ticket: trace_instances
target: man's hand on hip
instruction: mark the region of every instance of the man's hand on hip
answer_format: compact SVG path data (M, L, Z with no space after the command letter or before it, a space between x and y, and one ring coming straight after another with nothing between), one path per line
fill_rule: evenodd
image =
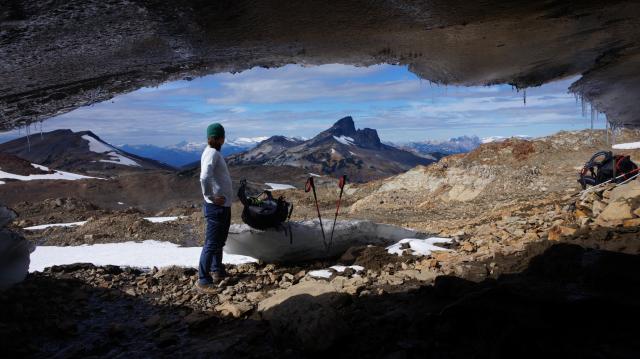
M222 206L226 203L226 198L223 196L216 196L213 198L213 202L215 205Z

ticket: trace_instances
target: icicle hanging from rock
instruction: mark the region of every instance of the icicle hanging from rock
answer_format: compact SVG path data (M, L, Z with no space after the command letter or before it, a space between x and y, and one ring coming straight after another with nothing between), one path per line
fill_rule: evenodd
M30 124L27 124L25 127L26 136L28 147L28 152L30 152Z

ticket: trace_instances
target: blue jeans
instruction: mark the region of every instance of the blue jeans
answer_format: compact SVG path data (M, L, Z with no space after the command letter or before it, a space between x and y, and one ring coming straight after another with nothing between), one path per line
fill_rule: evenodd
M210 272L215 272L222 276L226 275L222 261L223 253L223 248L226 242L229 230L231 219L231 208L225 207L205 202L203 208L206 225L205 239L200 258L199 265L199 283L206 284L213 282Z

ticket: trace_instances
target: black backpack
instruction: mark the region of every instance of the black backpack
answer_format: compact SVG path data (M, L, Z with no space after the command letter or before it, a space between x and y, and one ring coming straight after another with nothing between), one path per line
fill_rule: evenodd
M600 151L593 155L590 160L586 162L580 173L580 177L577 181L581 184L583 189L586 189L587 185L594 186L610 181L616 183L620 183L629 179L638 172L638 166L632 161L628 155L614 155L609 151Z
M257 196L253 197L246 195L246 180L241 180L239 189L237 194L243 206L242 218L243 222L253 228L261 230L265 230L269 228L278 228L286 221L290 218L293 210L293 205L287 201L281 196L275 199L270 191L266 190Z

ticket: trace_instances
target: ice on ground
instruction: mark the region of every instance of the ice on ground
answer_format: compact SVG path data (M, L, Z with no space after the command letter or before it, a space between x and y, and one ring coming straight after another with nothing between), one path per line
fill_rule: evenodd
M46 224L33 226L22 228L25 230L33 231L46 229L52 227L69 227L80 226L84 225L87 221L81 221L79 222L62 223Z
M629 143L625 143L617 144L612 146L612 149L628 149L626 150L635 149L640 149L640 142L633 142Z
M81 137L89 143L89 150L96 153L108 155L111 158L108 160L99 160L99 162L111 163L129 166L138 167L142 167L141 165L131 159L120 154L119 150L113 147L107 145L88 135L84 135Z
M100 179L100 178L81 175L62 171L55 170L54 173L40 174L32 174L27 176L14 174L10 173L0 170L0 179L13 179L21 181L44 180L69 180L92 179ZM35 168L45 171L49 171L51 170L47 167L35 164L30 164Z
M323 176L313 173L309 173L309 176L316 177L321 177Z
M297 188L293 186L288 184L268 183L266 183L264 184L272 188L269 189L272 190L282 190L295 189Z
M336 265L326 269L310 271L309 270L308 274L313 277L318 278L325 278L327 279L331 277L333 273L332 268L336 272L340 273L344 272L348 267L358 272L364 271L364 267L357 265L346 266L340 265Z
M178 219L184 217L182 216L167 216L163 217L145 217L144 219L153 223L162 223L167 222L174 221Z
M54 246L38 246L31 255L30 272L39 271L51 266L78 263L91 263L95 265L107 265L128 266L142 268L163 267L172 266L193 267L197 268L202 247L181 247L173 243L150 240L140 242L130 242L58 247ZM225 254L223 258L223 263L230 264L239 264L257 262L255 258L239 255Z
M407 238L403 239L396 243L386 248L389 254L393 254L402 255L406 249L402 249L403 245L408 243L409 247L414 255L421 255L423 256L431 254L432 251L450 251L448 249L434 245L437 243L451 243L452 240L448 238L431 237L425 239L411 238Z
M343 254L349 247L368 244L386 246L406 238L415 238L421 235L414 230L362 220L345 220L337 222L332 244L328 246L333 220L324 220L323 224L325 231L327 247L323 239L318 219L307 221L292 221L284 224L281 228L262 231L254 229L245 224L235 224L231 226L225 250L230 253L245 255L260 259L267 262L293 262L335 257Z
M117 202L118 205L124 205L124 203L122 202Z
M4 181L0 181L0 185L5 184L5 182Z
M350 137L342 135L339 137L333 136L334 139L340 143L344 144L345 145L350 145L348 146L354 145L354 139Z

